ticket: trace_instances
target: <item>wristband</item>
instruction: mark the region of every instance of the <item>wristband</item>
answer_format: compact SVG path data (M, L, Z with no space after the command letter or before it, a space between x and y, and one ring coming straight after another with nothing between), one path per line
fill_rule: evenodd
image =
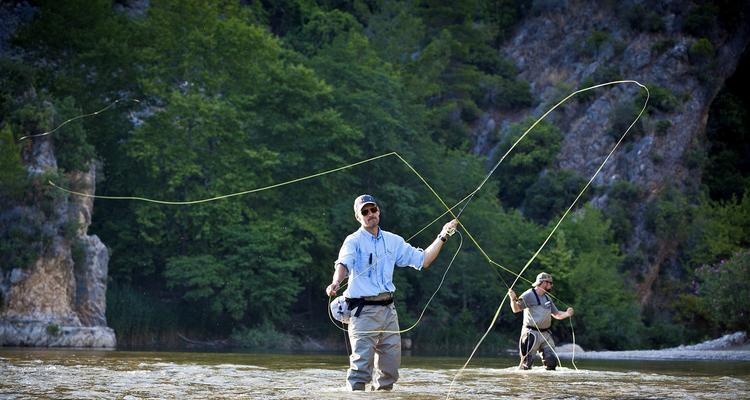
M443 243L447 242L447 238L446 236L438 235L438 239L440 239Z

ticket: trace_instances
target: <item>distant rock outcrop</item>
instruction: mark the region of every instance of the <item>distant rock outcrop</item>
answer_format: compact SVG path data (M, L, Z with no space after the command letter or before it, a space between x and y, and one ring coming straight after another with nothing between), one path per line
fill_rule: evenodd
M93 199L84 196L55 196L42 227L46 239L39 257L28 267L0 268L0 292L3 301L0 305L0 345L15 346L97 347L113 348L116 343L114 331L106 326L106 283L109 252L96 235L87 235L93 208ZM53 149L52 141L48 138L38 138L25 154L25 162L29 174L34 175L57 172L57 164ZM93 163L88 172L74 172L67 175L71 188L77 192L94 194L96 169ZM34 207L19 207L6 211L34 216L43 213ZM29 220L40 220L32 216Z

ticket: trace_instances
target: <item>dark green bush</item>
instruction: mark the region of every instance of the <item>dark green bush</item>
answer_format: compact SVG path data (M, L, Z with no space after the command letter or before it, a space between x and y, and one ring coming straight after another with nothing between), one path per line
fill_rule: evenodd
M594 31L589 35L581 45L579 50L581 55L588 57L595 57L599 52L603 50L604 46L611 42L611 33L606 31Z
M687 198L684 194L673 188L667 188L660 197L648 204L645 215L646 219L646 227L660 238L666 240L675 240L679 242L687 236L688 230L690 208Z
M14 203L21 200L28 181L26 171L22 164L20 154L20 150L14 141L13 135L8 125L7 125L0 130L0 201L6 201Z
M655 131L656 135L659 136L665 136L672 125L671 121L667 120L663 119L665 120L660 120L656 122Z
M56 336L60 334L60 327L56 324L49 324L48 326L47 324L46 330L47 334L51 336Z
M662 54L666 51L672 48L676 45L676 41L673 39L664 39L657 42L653 44L651 49L653 53L658 56Z
M623 79L618 68L614 66L601 64L598 68L581 83L581 88L584 88L608 82L620 80ZM591 90L578 94L577 96L578 101L584 103L589 101L595 97L595 90Z
M16 268L28 268L41 255L44 243L49 239L49 232L43 231L41 217L22 207L18 207L12 210L4 210L0 217L0 266L5 270Z
M625 8L623 15L632 29L641 32L649 32L653 33L662 31L666 28L664 22L661 16L656 12L651 10L645 6L639 4Z
M613 139L618 139L623 135L639 114L641 108L630 101L622 101L614 107L609 116L610 127L608 132ZM642 123L640 119L639 119L628 133L629 136L636 136L643 133Z
M701 4L690 9L683 23L683 31L696 37L707 36L716 30L718 24L719 8L713 4Z
M610 220L613 233L615 240L621 243L625 243L632 235L633 226L632 221L635 219L636 211L635 207L641 199L642 194L636 185L624 180L618 180L615 184L610 187L607 193L608 197L608 202L605 208L605 214Z
M700 38L691 45L688 51L689 58L692 64L706 64L713 60L715 53L715 49L712 43L708 39L704 38Z
M650 99L649 106L663 112L673 112L678 109L680 102L677 97L669 89L654 85L647 85L650 92ZM645 92L641 92L637 104L644 104L646 95Z
M521 207L525 215L530 219L541 224L545 224L554 217L564 212L569 205L583 188L587 181L573 171L563 170L554 170L543 175L531 186L526 190L523 203ZM589 192L584 194L578 203L579 207L586 202L590 196Z
M69 123L63 126L52 135L55 143L55 152L57 159L59 168L66 172L75 171L85 171L89 169L89 164L94 158L96 153L93 145L88 142L87 133L80 119ZM84 114L82 110L75 105L75 101L71 97L67 97L59 102L56 114L55 122L58 126L69 119Z
M271 323L266 323L256 328L243 328L235 330L231 336L234 341L239 347L243 348L259 350L266 350L287 351L292 349L295 343L294 337L290 334L278 331Z
M694 146L687 150L684 154L684 158L685 164L688 168L696 170L703 170L705 165L707 161L706 150L698 146Z
M558 128L548 123L541 122L520 141L504 161L500 168L494 173L499 182L499 190L501 200L505 206L516 207L521 205L525 197L526 190L537 181L539 173L550 165L559 151L562 140L562 134ZM496 157L501 158L520 137L533 120L527 120L512 126L507 136L502 142L498 149Z
M745 250L737 253L727 260L722 260L712 266L704 266L696 270L696 275L701 281L700 295L714 312L709 314L711 319L724 331L750 331L750 285L746 284L750 281L750 251Z
M116 284L110 282L107 289L107 315L108 325L115 330L119 345L123 346L142 345L147 344L151 345L160 343L169 333L178 329L178 319L181 314L177 303L164 301L150 294L147 290L134 287L124 283ZM199 328L200 319L198 315L193 315L194 328Z

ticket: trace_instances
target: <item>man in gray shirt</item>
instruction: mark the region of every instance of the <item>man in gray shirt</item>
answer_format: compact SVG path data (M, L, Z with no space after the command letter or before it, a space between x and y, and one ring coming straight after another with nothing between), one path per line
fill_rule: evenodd
M514 313L524 311L524 317L519 344L519 351L521 360L519 368L524 369L531 369L533 362L534 354L540 351L546 370L554 370L557 365L557 359L553 351L555 344L549 330L551 323L551 317L560 320L570 317L574 314L573 308L569 308L564 312L559 311L547 293L553 288L553 280L550 274L543 272L538 274L532 288L524 292L519 298L511 288L508 292L511 308Z

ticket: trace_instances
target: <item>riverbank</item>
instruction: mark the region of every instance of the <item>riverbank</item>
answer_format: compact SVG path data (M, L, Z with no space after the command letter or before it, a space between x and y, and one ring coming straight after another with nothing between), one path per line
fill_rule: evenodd
M590 359L613 360L717 360L750 361L750 342L745 332L738 332L726 335L720 338L693 345L684 345L672 348L653 350L607 351L585 351L577 344L574 349L573 344L560 345L557 349L558 357L566 359Z

